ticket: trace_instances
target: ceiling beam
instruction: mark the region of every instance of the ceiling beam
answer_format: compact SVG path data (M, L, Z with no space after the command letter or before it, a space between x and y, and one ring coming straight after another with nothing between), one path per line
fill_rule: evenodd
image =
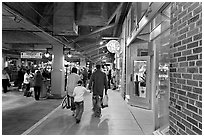
M88 37L97 33L99 33L108 29L112 28L116 26L116 24L110 24L110 25L103 27L100 28L94 31L87 35L83 35L78 37L71 42L70 44L75 43L78 41L82 40Z
M122 24L124 23L122 23L126 16L128 12L131 5L131 2L124 2L120 10L117 14L115 24L117 24L117 28L116 26L113 33L113 36L116 36L119 31L120 33L120 31L122 27Z
M113 39L117 40L121 38L116 37L102 37L102 40L115 40Z
M96 54L96 55L89 57L92 59L102 56L104 56L108 54L109 53L99 53L101 54Z
M147 42L151 41L150 40L150 33L145 34L139 35L138 34L137 38L141 39Z
M94 59L95 64L96 63L100 61L106 60L106 62L110 62L111 60L111 58L106 57L102 59L100 58L98 58Z
M91 52L95 51L102 48L106 47L106 44L102 45L95 47L90 48L83 52L83 53L87 54Z
M98 44L99 46L99 42L94 42L96 43L93 43L81 46L78 50L83 51L91 48L95 48Z
M97 51L95 50L98 50L107 46L103 46L90 50L86 51L88 52L83 52L87 55L90 55L90 53L95 52Z
M116 15L117 17L118 12L121 10L123 3L120 3L115 11L110 17L107 23L107 25L110 24L111 21L113 20Z
M31 29L31 30L33 29L39 31L37 32L33 32L33 34L37 35L46 40L51 41L49 42L55 45L63 46L65 44L63 43L59 40L54 37L43 30L32 23L20 15L14 11L12 11L14 10L8 7L8 6L3 3L3 8L4 8L14 15L23 20L24 21L20 21L22 22L29 25L31 27L26 29Z

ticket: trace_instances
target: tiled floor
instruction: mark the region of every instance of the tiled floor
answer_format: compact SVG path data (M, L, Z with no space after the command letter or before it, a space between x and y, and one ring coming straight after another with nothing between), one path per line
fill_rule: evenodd
M85 109L80 123L78 124L75 123L75 120L71 113L71 111L66 109L61 109L61 107L56 108L50 115L43 120L39 122L31 128L27 130L24 134L35 135L142 135L146 134L147 135L151 135L153 131L152 111L146 110L140 108L129 106L122 98L119 92L110 90L108 94L109 96L109 107L102 110L102 116L100 119L93 116L92 109L91 94L87 93L85 96Z

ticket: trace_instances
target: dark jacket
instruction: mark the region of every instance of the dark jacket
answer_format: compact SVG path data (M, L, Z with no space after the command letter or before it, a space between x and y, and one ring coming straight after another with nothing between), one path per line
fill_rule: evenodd
M106 92L108 88L107 77L106 79L106 74L100 70L96 70L92 75L90 79L89 88L89 89L93 88L93 95L98 95L103 96L103 93L105 87Z
M43 79L44 79L42 75L39 73L37 73L34 77L34 86L40 86L40 88L43 84Z

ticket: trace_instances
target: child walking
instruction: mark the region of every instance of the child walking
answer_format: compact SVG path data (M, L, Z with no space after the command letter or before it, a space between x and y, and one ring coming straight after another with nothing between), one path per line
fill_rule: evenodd
M79 80L78 82L78 86L74 88L73 94L74 100L76 107L76 113L75 117L76 119L76 123L79 123L81 119L84 109L84 100L83 96L85 92L88 92L86 88L82 86L82 82L83 84L82 80Z

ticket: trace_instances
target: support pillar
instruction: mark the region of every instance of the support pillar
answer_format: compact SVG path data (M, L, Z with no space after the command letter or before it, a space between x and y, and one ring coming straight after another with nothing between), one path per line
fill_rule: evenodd
M54 53L53 63L52 65L53 69L51 75L51 92L53 96L53 98L62 98L64 95L64 90L65 78L64 63L63 46L59 45L60 46L57 45L53 46L53 55Z

